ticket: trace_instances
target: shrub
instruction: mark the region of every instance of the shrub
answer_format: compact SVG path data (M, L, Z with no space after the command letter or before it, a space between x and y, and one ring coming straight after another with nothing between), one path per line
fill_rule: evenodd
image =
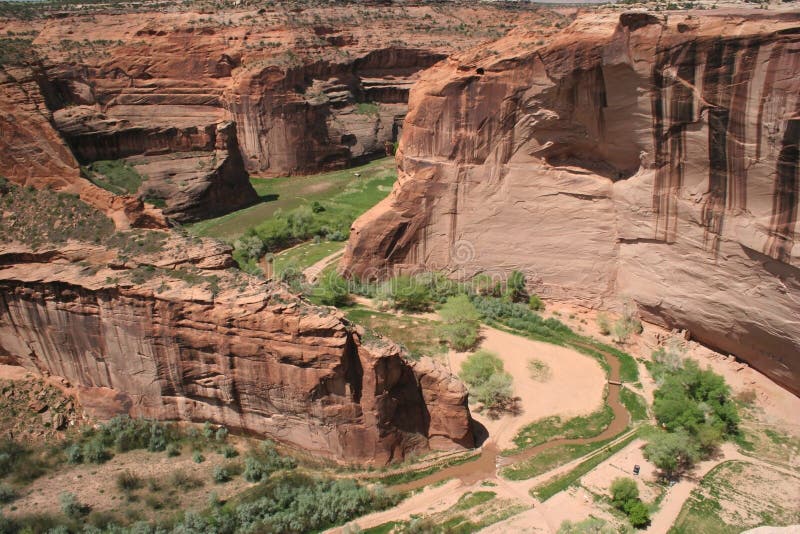
M442 335L455 350L463 351L471 349L477 342L480 323L480 314L466 295L458 295L449 298L439 312L444 322L441 328Z
M335 272L324 273L318 284L313 291L313 295L317 297L322 304L332 306L342 306L348 303L350 299L348 281L343 278Z
M524 273L514 270L511 274L508 279L503 297L510 302L523 302L528 300L528 294L526 288L526 283Z
M221 453L222 454L224 458L233 458L237 456L239 454L237 450L233 447L229 445L227 445L222 448Z
M196 452L193 452L192 458L195 463L203 463L205 460L205 456L204 458L203 454L198 451L194 451Z
M536 311L541 311L545 309L545 305L539 296L534 294L529 297L528 304L529 309Z
M216 441L220 442L224 442L227 438L229 432L225 426L221 427L216 431L215 436Z
M82 450L83 457L85 461L98 464L103 463L110 459L113 455L109 452L98 437L85 443Z
M407 275L401 275L386 282L382 288L383 298L389 301L393 307L408 311L423 311L429 309L432 301L429 289L424 285L420 283L412 277Z
M180 455L181 453L181 448L178 444L174 443L170 443L166 448L166 452L168 457L176 457Z
M9 486L4 484L0 484L0 503L9 503L17 498L17 494L15 490Z
M528 360L527 366L531 379L538 382L545 382L549 380L551 376L551 367L545 362L536 358L532 358Z
M213 470L212 475L213 480L217 483L224 483L230 481L231 477L229 472L226 467L220 466L215 466Z
M153 423L150 428L150 435L147 448L151 452L157 452L164 451L167 445L167 441L164 429L159 423Z
M190 475L185 471L181 469L172 473L169 480L170 484L177 489L188 490L203 486L203 481Z
M62 512L71 519L78 519L89 513L90 509L87 505L80 503L75 494L68 492L62 492L59 496L59 500Z
M613 481L610 488L612 496L612 505L619 510L624 512L633 526L638 528L646 526L650 522L649 514L649 510L639 497L639 492L637 484L633 479L625 477L620 477Z
M127 470L120 473L116 476L116 483L118 490L126 492L133 491L142 487L142 479L130 471Z
M597 316L597 323L599 330L602 335L609 335L611 332L611 324L609 319L606 314L601 312Z
M498 411L509 407L513 403L512 390L512 377L504 371L502 361L493 353L482 350L469 356L462 366L461 377L468 385L470 392L475 398L479 402L491 411Z
M79 464L83 462L83 451L80 445L76 444L72 444L66 448L65 453L68 463L73 464Z
M591 517L580 522L574 523L569 520L562 522L556 534L617 534L617 530L611 525L604 520L599 518Z

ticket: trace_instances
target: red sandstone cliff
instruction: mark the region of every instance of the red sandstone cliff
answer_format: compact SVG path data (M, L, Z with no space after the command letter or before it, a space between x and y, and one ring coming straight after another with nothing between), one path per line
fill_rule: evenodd
M285 6L224 10L212 14L188 11L165 12L146 4L136 7L81 6L74 15L61 12L30 20L0 19L0 46L10 49L0 60L0 174L18 182L78 188L78 164L126 158L147 179L138 192L139 197L164 199L166 215L181 222L219 215L258 200L248 180L247 171L270 175L308 173L341 166L383 152L398 137L410 86L422 71L455 50L498 36L512 18L529 21L549 18L549 12L520 11L510 18L508 11L492 7L368 6L330 6L291 10ZM224 149L220 149L220 128L225 129Z
M336 310L316 307L289 294L284 288L226 268L233 264L227 246L172 236L162 247L170 253L149 253L130 259L121 251L73 242L57 248L45 246L35 250L11 242L0 249L0 352L4 359L41 373L63 376L78 388L81 405L102 416L120 413L163 419L210 421L248 432L267 436L318 454L342 460L382 464L416 450L461 448L474 446L466 390L460 381L431 360L408 362L394 343L377 341L365 345L357 331Z
M576 300L591 306L613 307L630 298L648 320L690 330L695 339L738 356L798 393L800 389L800 247L796 241L799 199L798 148L800 133L800 14L766 12L670 13L668 17L643 13L582 17L547 45L522 30L484 49L453 58L427 71L412 92L398 157L400 177L392 195L357 221L343 262L352 274L372 277L382 269L442 269L456 276L523 270L534 291L551 298Z

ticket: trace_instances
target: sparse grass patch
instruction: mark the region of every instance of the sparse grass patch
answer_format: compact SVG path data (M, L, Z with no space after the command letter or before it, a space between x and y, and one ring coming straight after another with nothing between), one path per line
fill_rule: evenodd
M135 194L139 189L144 179L132 166L123 160L100 160L82 168L87 177L96 185L117 195Z
M580 416L564 421L558 416L547 417L523 427L514 439L518 451L560 438L572 439L581 438L589 438L599 434L613 421L613 411L610 406L604 404L603 408L587 416Z
M396 342L408 349L411 357L417 359L422 356L436 356L446 351L446 347L441 341L439 334L440 322L427 319L409 316L400 316L390 313L380 312L361 307L346 308L346 315L349 320Z
M630 415L633 422L646 420L649 418L645 399L641 396L627 388L624 387L620 389L620 400Z

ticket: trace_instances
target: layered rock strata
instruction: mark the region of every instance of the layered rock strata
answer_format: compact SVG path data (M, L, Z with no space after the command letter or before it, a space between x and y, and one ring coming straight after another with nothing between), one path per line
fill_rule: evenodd
M73 243L55 249L5 245L0 253L0 351L5 360L41 373L62 376L78 389L80 404L98 416L126 413L133 416L215 422L242 431L270 437L314 453L349 462L383 463L402 458L407 452L474 446L465 387L457 378L430 360L409 363L393 343L378 341L366 345L357 331L335 310L315 307L289 294L283 287L225 269L233 264L227 246L172 237L162 245L170 254L143 254L133 261L105 247Z
M800 390L800 248L796 238L800 187L798 174L800 91L800 14L791 11L769 12L670 13L668 17L640 12L580 18L547 45L522 30L494 44L492 53L481 50L455 57L427 71L412 92L398 157L400 179L391 195L355 223L343 264L351 274L374 278L397 270L436 269L467 278L479 273L503 275L517 268L526 274L530 289L550 298L575 300L588 306L614 308L632 300L645 319L670 327L688 329L696 340L739 357L796 392Z

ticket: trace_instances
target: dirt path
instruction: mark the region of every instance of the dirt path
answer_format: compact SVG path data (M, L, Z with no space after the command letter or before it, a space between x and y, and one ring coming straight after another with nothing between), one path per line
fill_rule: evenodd
M309 283L315 283L322 271L332 263L340 258L344 253L344 249L341 249L325 257L304 270L303 274Z

